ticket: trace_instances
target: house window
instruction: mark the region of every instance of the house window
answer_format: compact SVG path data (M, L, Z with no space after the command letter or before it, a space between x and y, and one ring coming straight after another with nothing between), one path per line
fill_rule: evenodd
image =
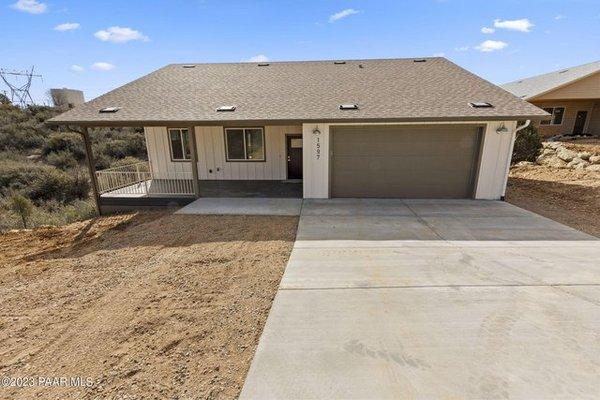
M264 133L263 128L225 128L226 156L227 161L265 161L265 154Z
M171 161L180 161L191 160L191 154L189 146L189 135L187 129L169 129L169 139L171 154Z
M544 108L544 110L552 115L551 120L544 121L540 121L542 125L561 125L563 120L565 109L564 107L552 107L548 108Z

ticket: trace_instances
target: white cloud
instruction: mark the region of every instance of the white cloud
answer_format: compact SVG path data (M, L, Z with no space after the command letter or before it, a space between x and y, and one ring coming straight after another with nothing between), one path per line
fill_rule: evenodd
M359 14L360 12L354 9L350 8L349 9L345 9L334 14L329 17L329 22L331 23L335 22L339 20L355 14Z
M486 27L482 27L481 30L482 33L487 34L491 34L495 32L495 30L494 28Z
M474 48L482 52L490 52L498 50L501 50L508 46L507 42L491 40L486 40Z
M107 62L97 62L93 64L92 64L91 68L94 70L101 71L109 71L115 68L115 66L114 65Z
M265 62L269 61L269 58L265 55L261 54L248 58L250 59L244 60L247 62L252 62L256 63Z
M47 11L47 5L36 0L18 0L17 2L11 5L11 7L17 10L33 14L39 14L43 13Z
M557 20L561 20L566 18L566 16L561 14L559 14L555 16L554 19Z
M81 24L77 23L62 23L64 24L60 24L54 27L54 30L59 31L66 31L75 30L79 28Z
M113 26L108 28L105 30L100 30L93 35L101 41L109 41L115 43L123 43L134 40L147 41L150 39L139 31L126 27Z
M78 65L75 64L70 67L70 70L76 72L80 72L84 71L84 68L82 66Z
M443 52L437 52L439 53L435 53L434 52L433 57L445 57L445 53Z
M468 46L460 46L462 47L458 47L454 49L455 51L462 52L468 51L471 48Z
M532 27L535 26L526 18L522 19L514 20L502 20L498 19L494 20L494 27L502 29L513 30L521 32L530 32Z

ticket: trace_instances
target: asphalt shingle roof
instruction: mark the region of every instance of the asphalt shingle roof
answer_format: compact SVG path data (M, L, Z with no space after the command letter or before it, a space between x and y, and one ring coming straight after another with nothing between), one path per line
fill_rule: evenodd
M591 63L559 70L544 74L522 79L501 85L501 87L519 97L525 99L531 99L555 89L595 73L600 72L600 61L596 61Z
M171 64L56 117L50 122L89 125L123 124L154 125L188 122L207 124L212 122L261 121L369 121L374 120L403 121L511 119L544 118L547 114L540 109L520 99L443 58L427 58L425 62L415 62L411 59L352 60L340 65L330 61L272 62L267 67L253 63L205 64ZM494 108L472 108L468 102L489 101ZM339 104L357 103L359 110L339 110ZM216 112L217 107L227 105L237 106L235 112ZM103 107L120 107L117 113L98 113Z

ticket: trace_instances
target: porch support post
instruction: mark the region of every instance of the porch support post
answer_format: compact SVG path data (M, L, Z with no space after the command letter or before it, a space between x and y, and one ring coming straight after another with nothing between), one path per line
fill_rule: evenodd
M189 143L191 159L191 164L193 183L193 187L195 199L200 197L200 190L198 172L198 161L197 146L196 135L194 126L188 127L189 137Z
M95 162L88 130L88 128L84 127L80 133L83 139L85 147L87 164L93 193L94 201L96 209L98 215L102 215L100 204L100 197L95 167Z

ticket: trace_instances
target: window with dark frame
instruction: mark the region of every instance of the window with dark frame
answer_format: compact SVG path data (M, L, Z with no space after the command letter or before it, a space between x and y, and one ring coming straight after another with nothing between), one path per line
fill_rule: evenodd
M265 161L265 153L264 132L263 128L225 128L226 156L226 161Z
M171 154L171 159L174 161L186 161L191 160L191 154L189 146L189 136L188 129L174 128L176 129L168 129Z
M544 110L545 111L552 115L551 119L550 120L540 121L541 125L561 125L563 120L565 109L565 107L549 107L547 108L543 108Z

